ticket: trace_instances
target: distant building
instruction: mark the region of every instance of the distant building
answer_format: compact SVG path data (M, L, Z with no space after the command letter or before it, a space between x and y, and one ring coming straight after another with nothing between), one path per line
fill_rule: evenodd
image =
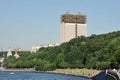
M58 46L58 44L50 44L46 45L34 46L32 47L32 51L30 52L37 52L40 48L44 48L51 47Z
M15 48L14 51L22 51L22 49L20 48Z
M9 48L7 55L7 57L12 56L12 53L10 49Z
M78 15L70 14L63 14L61 17L61 34L62 32L61 37L61 43L65 42L69 42L68 41L79 36L87 36L87 29L86 20L86 16L85 15L77 14Z
M4 59L5 58L0 58L0 62L3 63Z
M17 53L17 52L16 50L14 55L16 59L20 58L20 57Z
M31 52L36 52L43 46L33 46Z

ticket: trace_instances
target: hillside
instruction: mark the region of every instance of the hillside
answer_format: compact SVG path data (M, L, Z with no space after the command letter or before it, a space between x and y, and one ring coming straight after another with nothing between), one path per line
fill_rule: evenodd
M64 43L59 46L54 47L42 48L36 53L19 53L21 57L18 59L16 59L12 56L5 60L4 65L5 66L8 68L34 68L37 70L43 71L46 70L53 70L59 68L89 68L98 69L115 68L119 68L120 66L120 31L116 31L118 32L113 32L105 34L95 35L96 34L89 36L91 37L83 37L83 36L73 39L68 42Z

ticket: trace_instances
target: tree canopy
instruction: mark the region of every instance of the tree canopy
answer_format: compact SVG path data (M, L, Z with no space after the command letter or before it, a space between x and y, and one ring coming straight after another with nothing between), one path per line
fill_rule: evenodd
M25 53L21 52L19 53L20 57L19 59L14 59L16 58L12 57L7 58L5 62L4 61L4 66L6 66L6 68L34 68L37 70L44 71L49 70L53 70L57 68L89 68L98 69L115 68L119 68L120 66L120 31L115 31L117 32L113 32L105 34L96 35L94 34L88 37L80 36L71 40L68 42L62 43L61 45L53 47L42 48L38 51L35 53Z

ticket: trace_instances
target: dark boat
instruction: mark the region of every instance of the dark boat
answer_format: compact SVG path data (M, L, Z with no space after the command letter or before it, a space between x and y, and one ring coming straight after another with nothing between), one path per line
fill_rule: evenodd
M105 70L107 71L103 71L96 75L92 77L92 80L120 80L120 72L116 70Z

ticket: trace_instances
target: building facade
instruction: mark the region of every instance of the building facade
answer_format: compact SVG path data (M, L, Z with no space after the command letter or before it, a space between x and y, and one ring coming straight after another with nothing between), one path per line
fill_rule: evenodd
M59 44L58 44L54 43L56 44L50 44L37 46L33 46L31 52L36 53L40 48L44 48L51 47L59 46Z
M68 41L79 36L87 36L87 29L86 20L86 16L85 15L77 14L79 15L69 14L63 14L61 17L61 43L65 42L69 42Z
M12 56L12 52L10 48L7 53L7 57Z

